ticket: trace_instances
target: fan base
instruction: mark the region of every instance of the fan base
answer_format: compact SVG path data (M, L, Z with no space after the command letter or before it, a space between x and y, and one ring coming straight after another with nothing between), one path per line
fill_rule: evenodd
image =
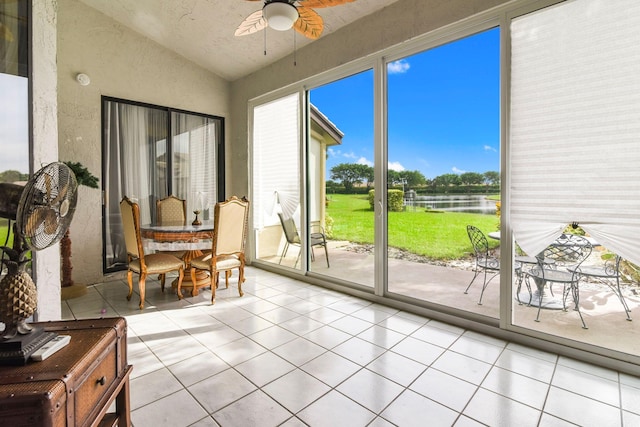
M83 296L87 294L87 286L83 284L78 284L74 283L73 285L69 286L65 286L61 287L61 299L66 300L76 298Z
M14 337L0 342L0 365L11 365L15 366L26 365L32 353L37 350L59 334L52 332L45 332L42 327L35 327L30 334L22 335L17 335Z

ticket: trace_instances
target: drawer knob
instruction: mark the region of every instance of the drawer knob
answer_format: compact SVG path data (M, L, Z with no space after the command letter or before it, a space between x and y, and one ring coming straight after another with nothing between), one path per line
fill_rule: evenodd
M102 376L101 378L96 381L96 382L102 386L104 386L106 384L106 380L105 376Z

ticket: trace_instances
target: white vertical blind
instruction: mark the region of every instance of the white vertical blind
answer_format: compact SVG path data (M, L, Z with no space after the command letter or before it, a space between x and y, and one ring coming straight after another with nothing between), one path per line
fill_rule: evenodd
M640 5L637 0L574 0L514 19L511 24L511 109L510 113L511 181L511 221L516 241L523 250L532 255L541 252L569 223L576 222L607 248L636 263L640 263Z
M173 179L174 195L187 200L187 211L189 216L196 209L202 211L204 217L205 210L209 209L210 219L213 214L213 207L217 201L216 180L217 167L216 156L216 121L208 117L185 113L172 112L173 138L172 144L174 162Z
M291 216L299 206L300 196L300 171L299 114L298 95L294 94L254 108L253 148L253 202L254 228L260 229L267 225L280 224L277 215L277 202L287 216Z

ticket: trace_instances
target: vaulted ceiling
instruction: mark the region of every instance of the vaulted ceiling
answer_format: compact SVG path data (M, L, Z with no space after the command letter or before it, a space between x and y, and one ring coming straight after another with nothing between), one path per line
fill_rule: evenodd
M79 0L126 26L227 80L232 81L250 74L292 53L294 48L301 49L313 41L291 30L281 32L270 29L241 37L234 37L235 28L250 14L262 8L263 1L234 0ZM321 38L344 27L399 0L356 0L352 2L332 7L315 9L324 20L324 31Z

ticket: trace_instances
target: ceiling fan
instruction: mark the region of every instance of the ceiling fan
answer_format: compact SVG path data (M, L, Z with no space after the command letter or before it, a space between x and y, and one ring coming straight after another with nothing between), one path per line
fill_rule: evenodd
M356 1L354 0L264 0L264 4L263 8L249 15L238 27L235 32L235 36L242 36L255 33L267 27L280 31L285 31L293 27L298 32L311 39L315 39L319 38L323 30L323 21L320 15L311 8L321 8L335 6ZM259 0L245 0L248 1L261 1Z

